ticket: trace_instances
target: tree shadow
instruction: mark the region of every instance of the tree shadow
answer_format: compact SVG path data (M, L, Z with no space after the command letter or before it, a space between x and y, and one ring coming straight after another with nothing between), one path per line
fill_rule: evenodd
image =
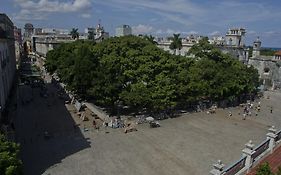
M16 139L21 145L21 156L24 166L24 174L29 175L37 175L42 174L49 168L55 166L63 161L63 159L85 149L90 147L90 143L88 138L85 138L80 127L76 124L71 115L69 110L73 110L70 105L65 104L65 99L61 97L61 92L58 93L58 88L52 83L44 84L45 88L37 87L33 87L30 85L23 85L18 87L18 104L17 115L15 124L16 128Z

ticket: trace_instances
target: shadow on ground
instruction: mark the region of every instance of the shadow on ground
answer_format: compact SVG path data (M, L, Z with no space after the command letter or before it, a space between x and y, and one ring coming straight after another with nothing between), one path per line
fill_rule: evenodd
M58 87L50 82L49 84L45 84L45 88L35 87L28 85L19 86L18 95L18 105L16 121L15 123L16 127L16 139L21 145L21 155L24 165L24 173L27 175L37 175L42 174L49 168L63 161L67 157L91 146L88 139L84 137L80 128L75 123L69 111L70 110L75 110L69 106L64 104L65 100L58 95Z

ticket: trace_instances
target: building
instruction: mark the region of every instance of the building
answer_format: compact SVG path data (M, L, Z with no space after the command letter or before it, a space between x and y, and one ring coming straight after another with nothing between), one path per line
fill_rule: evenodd
M13 23L6 14L1 14L0 12L0 119L2 118L2 114L5 110L7 101L13 84L16 68L15 50L14 35L14 27Z
M128 25L120 25L122 26L118 26L116 29L116 36L118 37L123 36L132 35L132 28Z
M109 38L109 33L107 32L105 32L104 27L102 27L99 23L98 25L95 32L95 40L98 42L100 42L105 39Z
M17 26L14 26L14 30L15 46L15 50L16 62L19 62L21 54L22 44L22 38L21 29L16 27Z
M43 34L39 35L33 35L32 38L32 51L42 56L46 56L48 51L52 50L57 47L62 43L66 43L76 41L74 40L73 40L71 36L67 34L68 35L62 34Z
M261 42L259 38L259 37L254 41L253 45L253 49L252 56L254 58L260 57Z
M89 39L94 40L95 38L96 29L92 27L89 27L85 29L85 36L84 38L82 34L82 38L81 35L79 35L79 39Z
M185 38L182 38L182 47L179 51L179 49L175 50L171 50L170 47L170 46L172 42L171 38L157 38L156 41L158 43L158 47L163 49L164 50L169 52L169 53L183 56L187 56L188 54L189 49L195 44L199 42L200 39L202 39L202 36L192 35L190 35Z
M281 58L281 52L279 52L279 57L278 56L278 52L273 56L265 56L260 54L261 45L261 41L258 37L253 43L253 52L252 56L248 61L248 65L250 65L254 67L258 70L260 81L261 79L262 85L261 89L263 90L281 88L281 67L279 66L278 59L279 58Z
M274 59L277 60L281 60L281 51L277 51L274 55Z
M231 30L230 28L225 37L226 45L230 47L244 47L244 42L243 40L246 33L246 30L243 28L232 28Z
M32 24L30 23L26 23L24 27L24 38L31 38L31 36L32 36L34 32L34 28Z
M224 53L227 53L238 59L242 62L246 64L249 58L249 49L245 47L244 42L243 42L246 31L244 28L235 28L233 29L228 29L230 30L226 33L225 37L221 36L213 37L213 38L209 40L209 43L214 45ZM168 38L169 39L163 39L157 40L158 46L166 51L168 51L171 53L175 53L176 55L189 56L188 53L189 49L195 44L199 42L203 37L204 36L196 35L190 35L185 38L182 38L182 49L173 51L169 47L172 41Z
M14 27L14 35L15 41L17 41L21 46L22 42L22 34L21 29L16 27L15 25Z
M70 42L74 41L69 34L69 30L65 29L47 28L33 28L33 26L32 25L33 31L33 32L30 38L25 38L24 48L27 54L30 54L34 52L42 56L46 56L47 52L59 46L60 43ZM27 24L25 25L30 27L28 27L29 29L25 32L28 33L27 31L31 31L31 25Z
M24 52L27 54L30 54L32 52L32 48L31 37L34 33L34 28L32 24L30 23L26 23L24 27L23 43Z
M105 32L104 27L102 27L99 23L97 27L98 28L90 27L89 27L85 29L85 34L81 34L79 35L79 39L85 39L96 40L94 41L99 42L105 39L109 38L109 33L107 32Z

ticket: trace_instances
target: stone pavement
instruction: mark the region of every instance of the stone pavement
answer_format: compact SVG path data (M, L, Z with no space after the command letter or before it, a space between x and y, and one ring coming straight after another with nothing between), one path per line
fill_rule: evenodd
M276 92L268 92L269 99L265 98L261 99L261 112L256 116L249 117L245 120L242 120L242 116L237 114L243 109L240 108L219 109L216 114L208 115L204 112L187 114L177 118L164 120L160 122L162 127L153 129L149 128L148 124L138 125L138 131L126 134L123 133L123 129L102 128L98 131L90 127L88 131L84 132L82 127L75 127L79 119L72 111L74 108L64 103L56 94L56 88L51 84L47 84L47 88L50 95L46 98L40 97L40 89L35 89L23 88L20 98L29 99L33 93L33 100L25 104L19 105L16 125L17 137L22 146L22 156L24 163L24 170L26 175L37 175L41 174L50 175L87 175L91 174L104 175L114 175L118 174L127 175L182 175L207 174L212 168L212 164L221 159L227 166L240 158L244 144L251 140L257 144L264 140L268 128L273 125L281 129L281 120L279 115L281 111L279 105L281 98L281 94ZM44 131L48 131L53 136L48 139L44 138ZM233 117L228 117L228 111L232 111ZM273 113L268 112L273 105Z

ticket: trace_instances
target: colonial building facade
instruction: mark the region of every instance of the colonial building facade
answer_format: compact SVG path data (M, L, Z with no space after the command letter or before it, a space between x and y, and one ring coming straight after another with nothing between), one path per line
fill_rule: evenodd
M0 14L0 118L2 117L2 113L5 109L8 98L9 95L11 90L14 79L16 68L15 50L14 35L14 26L12 22L6 14Z
M230 54L235 58L239 59L242 62L246 64L248 60L249 56L249 50L244 44L244 38L246 31L244 28L233 28L228 31L224 37L222 36L215 37L209 40L210 43L215 45L218 48L224 53L226 53ZM177 55L188 56L188 52L191 47L195 44L199 42L199 40L203 38L202 36L190 35L185 38L182 39L182 48L179 50L172 51L169 47L172 41L168 39L157 39L158 46L166 51L169 51L170 53L174 53Z

